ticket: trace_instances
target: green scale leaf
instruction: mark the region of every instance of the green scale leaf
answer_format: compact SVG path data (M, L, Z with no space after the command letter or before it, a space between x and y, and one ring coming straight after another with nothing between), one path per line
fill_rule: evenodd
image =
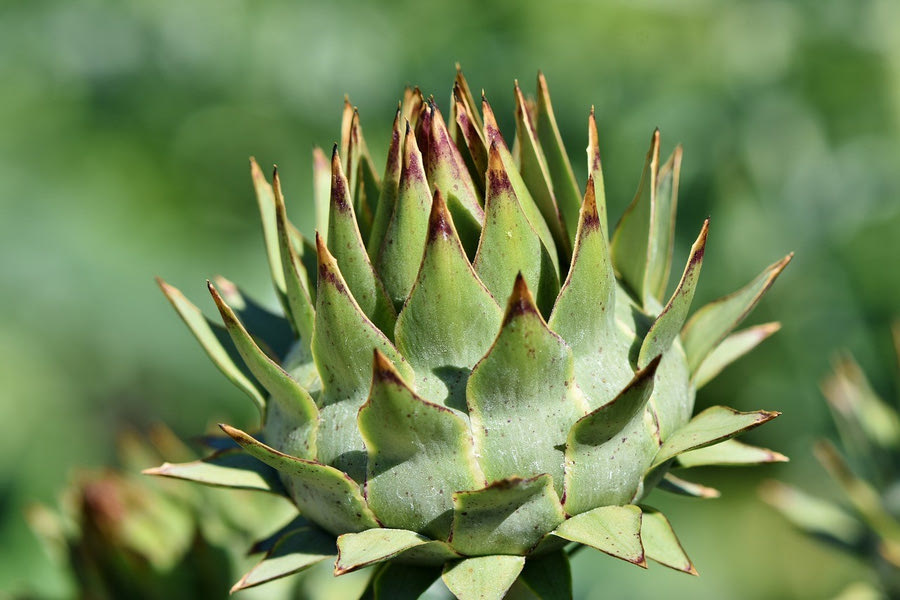
M250 161L252 178L260 212L266 249L270 270L270 275L280 302L286 314L290 314L286 296L286 290L279 247L279 242L277 229L275 200L272 186L267 181L255 159L251 157Z
M588 126L587 166L589 175L588 188L592 188L595 197L599 223L605 238L608 242L608 224L605 189L599 145L599 138L593 105L589 114Z
M735 292L710 303L697 310L682 329L681 336L691 372L695 374L706 358L747 315L755 306L793 257L793 253L771 265L746 286Z
M272 436L278 446L295 455L305 458L312 458L316 456L316 442L319 419L318 410L313 400L304 388L258 347L232 310L223 300L213 285L208 283L209 290L219 310L226 328L245 363L255 377L266 389L270 395L270 402L267 408L266 422L267 426L274 415L268 413L277 409L277 437ZM267 434L271 434L267 427Z
M303 571L335 555L335 538L314 526L296 528L282 536L267 553L265 557L239 580L231 589L231 593L250 588Z
M367 250L370 260L376 264L396 205L401 177L404 136L403 124L400 119L401 109L399 104L393 124L391 138L381 193L367 245Z
M558 537L594 548L609 555L646 568L646 559L640 536L642 512L638 506L632 505L622 506L602 506L570 518L560 525L554 533Z
M652 304L650 298L661 301L668 278L668 265L671 260L671 228L674 222L674 203L659 196L657 189L659 173L659 152L660 138L658 128L651 137L651 146L646 158L640 184L632 202L620 220L613 235L611 245L613 261L619 274L646 309ZM665 280L660 291L658 284L663 272Z
M335 566L335 575L338 576L377 563L393 559L408 559L414 562L438 564L460 557L446 543L433 540L412 531L402 529L374 528L357 533L349 533L339 536L337 540L338 556Z
M479 233L484 221L484 214L476 188L465 163L458 149L452 140L439 110L432 100L427 107L426 118L423 123L425 166L427 178L431 191L440 190L454 219L462 242L468 253L474 253Z
M395 306L399 310L407 300L418 272L426 239L428 216L431 209L431 197L424 169L423 160L414 136L407 122L403 149L402 170L399 181L397 198L376 263L386 289Z
M591 178L588 183L579 221L572 262L566 280L561 289L549 320L549 327L566 341L573 350L576 380L592 409L611 401L634 375L628 358L633 339L616 325L616 299L617 287L595 195L595 187Z
M523 179L550 230L557 245L558 254L568 259L571 255L571 242L558 207L547 165L531 121L524 97L516 81L514 88L516 101L516 138L520 151L520 170ZM576 216L578 207L581 202L576 202Z
M348 532L356 532L379 527L379 523L365 501L357 484L344 473L332 467L313 461L294 457L283 453L260 442L241 430L225 425L219 426L251 456L277 470L301 513L330 533L338 535Z
M687 318L699 277L704 256L709 224L709 218L704 223L698 238L693 245L682 277L671 298L658 317L643 340L638 360L638 365L641 369L655 357L660 356L667 351L677 337Z
M453 94L454 119L456 127L456 144L462 155L477 189L483 194L485 190L484 174L487 169L487 148L483 139L482 126L475 124L471 109L464 104L460 97L459 87L455 85Z
M486 483L475 458L473 445L466 420L449 409L423 400L414 394L387 358L376 349L372 388L368 400L359 411L358 422L368 453L368 466L365 492L368 503L384 526L421 532L435 539L446 539L449 535L453 505L451 497L454 491L478 488Z
M648 507L642 507L641 539L647 557L667 567L693 575L699 575L677 538L667 518L658 510Z
M287 493L279 478L277 471L249 456L237 447L229 450L222 450L204 459L183 463L173 464L167 462L158 467L142 470L143 474L179 479L217 487L262 491L282 495Z
M567 153L564 147L550 99L547 83L543 74L539 72L537 83L537 104L535 114L536 133L544 154L557 203L566 228L570 235L574 235L579 218L579 211L582 197Z
M273 186L276 208L276 219L280 254L285 285L286 299L293 329L297 334L305 354L308 354L311 340L314 322L314 307L305 283L308 279L305 266L301 262L290 235L290 224L287 219L286 208L277 169L273 176Z
M671 473L666 473L657 485L659 489L675 494L695 498L709 499L721 497L721 491L706 486L685 480L675 476Z
M212 326L199 309L184 296L178 289L157 277L157 282L166 297L217 368L233 383L251 398L262 416L265 416L266 404L265 397L260 385L256 382L235 363L225 346L221 343Z
M495 167L505 172L515 197L528 222L539 237L550 259L557 276L562 277L559 268L560 262L553 236L519 171L518 167L501 135L495 116L487 100L482 98L485 128L484 132L487 145L496 148L502 167ZM491 160L489 151L489 170L491 167Z
M473 266L479 277L496 300L509 298L517 273L521 273L531 288L535 290L538 307L548 314L559 291L559 279L554 261L525 215L504 166L496 143L491 144L487 177L487 193L485 205L485 222Z
M666 439L660 448L653 462L652 468L659 466L682 453L712 445L731 438L743 432L756 427L778 416L780 413L768 411L742 412L723 406L713 406L696 415L693 419Z
M472 431L483 471L489 481L515 476L526 477L547 473L553 477L558 493L562 494L564 446L569 429L588 409L575 383L572 354L565 342L550 330L540 315L521 273L517 278L509 300L502 328L490 351L475 367L469 379L467 394Z
M645 293L660 302L664 298L669 279L673 256L677 205L677 196L682 158L682 149L679 144L664 165L659 168L652 191L651 217L647 251L647 269L645 275Z
M328 215L331 193L331 172L330 163L324 151L316 146L313 150L313 199L315 211L316 230L327 242L328 222Z
M718 346L713 349L702 362L692 377L694 385L698 389L702 387L717 376L721 371L739 358L748 353L763 341L781 329L780 323L774 322L751 327L730 335L720 342Z
M685 468L716 465L723 466L736 466L788 461L787 457L780 453L764 448L748 445L733 439L730 439L720 443L680 454L677 460L678 466Z
M521 556L495 555L469 558L454 564L449 564L445 567L442 577L445 584L458 600L502 600L506 593L516 580L525 565L525 558Z
M460 491L453 495L454 512L450 544L459 552L466 555L514 554L523 556L536 546L545 535L553 531L566 518L549 474L543 474L526 480L516 477L499 480L481 489L473 491Z
M441 575L441 566L423 566L391 562L381 564L360 600L418 600Z
M368 257L358 224L347 182L342 170L336 147L332 159L332 182L328 240L328 247L335 257L347 284L349 290L356 302L371 321L390 337L397 316L393 306L386 292Z
M416 374L416 391L422 398L467 413L466 387L471 370L490 348L502 321L501 309L475 273L466 256L441 193L437 191L431 206L425 250L416 281L398 318L395 337L398 349L409 361Z
M535 557L529 557L519 577L510 590L511 597L523 600L571 600L573 596L571 570L567 553L561 549L548 554Z
M358 482L364 481L366 466L366 454L364 445L356 424L357 413L367 396L371 380L371 363L373 350L377 348L391 360L406 381L413 380L413 371L387 338L366 316L350 293L334 258L317 235L319 271L315 329L312 342L312 351L321 380L322 390L318 398L322 424L318 440L318 458L320 462L332 465L347 473Z
M291 328L290 322L284 316L272 312L245 294L235 283L220 275L215 275L213 281L222 296L235 312L248 330L252 330L255 342L264 350L266 354L275 360L279 360L286 356L296 342L296 337ZM223 326L214 323L216 334L221 340L223 336L230 341L230 337ZM239 356L233 344L228 344L233 356Z
M597 506L627 503L634 497L646 467L646 459L656 448L655 442L647 432L644 422L644 409L653 390L656 371L661 359L657 357L643 370L637 373L632 381L613 401L593 411L574 424L568 435L565 458L565 496L564 505L567 513L573 515L586 512Z

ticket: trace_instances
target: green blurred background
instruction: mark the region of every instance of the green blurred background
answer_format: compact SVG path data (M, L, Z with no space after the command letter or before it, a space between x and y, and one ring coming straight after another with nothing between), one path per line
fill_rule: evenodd
M532 91L538 67L548 78L558 118L581 181L588 109L596 105L610 208L616 218L633 195L652 128L661 127L665 154L679 141L685 146L676 263L683 260L704 216L712 215L709 251L696 305L734 289L792 249L797 257L751 320L783 320L784 330L701 392L698 407L724 402L741 409L777 409L785 416L747 438L792 455L792 463L728 473L709 468L701 479L725 492L719 501L690 501L658 494L651 501L667 511L702 575L694 579L656 566L648 572L584 551L574 562L577 598L823 598L866 575L864 566L797 536L754 495L763 478L777 477L828 495L834 492L808 451L812 440L833 432L817 386L836 350L851 349L886 397L892 397L889 322L900 310L900 40L900 4L895 0L679 0L456 2L252 2L248 0L6 0L0 4L0 303L0 423L0 590L56 598L71 596L70 583L46 555L21 518L26 504L52 501L75 467L110 462L115 432L126 424L145 426L162 419L185 438L220 420L251 427L254 408L210 365L158 291L152 277L161 274L207 308L204 279L222 273L274 307L246 159L252 153L265 165L279 163L292 217L306 233L312 232L310 150L336 141L344 93L359 107L369 145L379 162L384 158L392 115L404 84L417 84L445 110L457 60L475 89L484 87L508 135L512 135L512 80Z

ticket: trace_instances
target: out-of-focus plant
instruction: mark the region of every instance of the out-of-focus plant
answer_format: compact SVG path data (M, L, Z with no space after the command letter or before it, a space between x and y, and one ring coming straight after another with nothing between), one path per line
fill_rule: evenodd
M164 427L155 427L146 438L130 431L120 435L120 467L78 471L62 494L56 508L33 505L27 515L32 526L58 561L67 566L79 598L94 600L194 598L221 598L227 595L231 578L245 560L240 550L252 540L251 530L258 532L279 524L279 515L285 515L286 502L264 498L246 502L242 492L215 494L203 489L187 489L164 480L151 480L140 475L140 469L163 460L181 461L192 459L195 455ZM235 449L219 451L223 455L235 454ZM247 461L243 456L234 456L233 462ZM270 590L277 597L283 588Z
M860 559L878 574L878 588L856 583L844 597L863 598L881 592L891 599L900 596L900 418L896 404L885 401L873 389L862 369L850 355L844 355L836 360L833 372L823 382L822 389L836 426L844 454L827 439L815 445L815 455L844 495L840 502L825 500L778 481L768 481L761 488L762 497L801 530L830 542ZM900 320L893 327L895 351L900 362Z

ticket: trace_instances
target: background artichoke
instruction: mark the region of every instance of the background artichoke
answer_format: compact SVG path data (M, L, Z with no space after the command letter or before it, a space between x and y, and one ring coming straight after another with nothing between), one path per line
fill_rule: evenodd
M776 481L768 481L761 489L762 497L801 530L826 541L860 559L877 574L878 583L861 582L850 587L843 597L848 600L900 596L900 478L897 473L900 462L900 417L895 408L876 393L861 368L849 354L836 360L833 372L823 382L822 389L836 426L842 446L849 460L828 440L820 440L815 447L815 455L844 495L841 502L837 503L808 494L792 486ZM892 327L896 356L900 361L900 320Z
M314 245L289 223L277 171L270 186L254 162L252 171L262 216L272 278L287 317L269 314L226 281L208 285L225 326L212 324L174 288L161 281L166 295L219 368L257 403L264 424L256 437L224 424L222 430L243 449L227 447L203 461L164 465L150 472L210 484L270 491L291 497L302 515L271 537L269 555L234 586L240 590L304 569L337 553L336 575L378 563L367 592L374 597L416 597L439 577L458 598L502 597L506 593L547 597L570 596L567 544L584 544L645 567L647 557L681 571L696 573L664 515L639 503L655 485L702 498L713 491L668 474L670 467L783 461L779 454L729 439L778 415L712 407L692 418L695 390L778 328L773 323L732 333L791 259L778 260L745 287L688 315L703 260L709 222L704 223L673 293L668 296L681 151L660 165L659 132L654 133L636 196L609 239L598 138L593 112L589 117L588 182L582 194L562 144L546 83L539 75L536 99L526 99L516 85L516 137L508 146L486 99L478 109L464 77L458 72L447 122L433 101L408 88L397 111L384 177L379 177L364 141L357 111L345 102L340 148L335 146L330 166L321 150L314 153L317 235ZM247 465L242 451L259 460Z

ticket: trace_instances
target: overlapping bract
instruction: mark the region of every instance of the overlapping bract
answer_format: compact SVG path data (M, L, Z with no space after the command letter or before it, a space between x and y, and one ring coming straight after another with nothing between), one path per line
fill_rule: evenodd
M878 590L868 582L859 582L852 587L858 597L897 597L900 592L900 507L897 503L896 489L900 479L900 414L897 409L878 395L857 363L848 355L837 359L833 372L823 381L822 389L837 428L846 458L831 442L824 440L817 443L814 453L842 492L842 501L838 503L816 497L786 484L775 481L766 482L761 491L763 497L797 527L819 539L823 539L859 558L877 572L879 584ZM896 356L900 361L900 320L893 327Z
M399 597L399 585L413 597L440 576L458 598L502 597L511 586L525 586L536 596L569 588L565 546L575 541L643 566L647 557L690 574L695 571L663 515L638 503L661 479L671 489L695 495L692 485L666 474L673 466L778 460L781 456L728 441L777 415L766 411L743 413L715 406L692 418L695 389L778 328L773 325L732 333L790 259L778 261L745 287L688 315L704 257L709 223L704 223L673 294L667 298L681 151L660 167L658 131L653 136L638 193L610 238L597 131L593 113L589 116L588 181L583 194L562 144L544 77L539 76L536 102L527 100L516 84L516 136L508 145L485 98L479 111L462 73L457 74L448 118L417 90L408 90L396 113L385 172L379 177L364 141L357 110L345 104L341 143L334 148L330 168L322 151L314 152L317 237L308 241L288 221L277 171L270 186L253 162L271 272L287 321L281 329L230 285L209 285L225 327L211 324L173 288L163 283L164 291L220 369L261 407L264 425L256 437L225 425L222 430L258 461L258 487L276 491L271 475L277 472L285 491L309 523L303 530L337 537L336 575L380 562L370 588L372 596ZM247 476L212 459L155 471L159 474L227 485ZM284 576L327 557L303 548L304 535L287 528L294 561L280 553L276 570L264 560L258 569ZM269 336L292 330L296 340L287 346ZM235 589L264 582L251 571Z

